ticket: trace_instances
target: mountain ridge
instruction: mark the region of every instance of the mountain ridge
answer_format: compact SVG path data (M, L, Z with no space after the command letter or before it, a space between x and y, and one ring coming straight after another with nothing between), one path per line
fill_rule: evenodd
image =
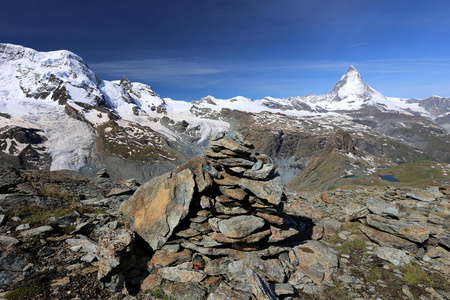
M120 176L136 176L144 180L200 154L208 145L209 138L220 131L243 131L258 146L274 153L280 164L296 174L315 156L319 155L324 143L312 145L314 152L305 149L289 158L286 153L291 152L281 143L293 144L287 140L308 139L313 134L315 143L333 137L335 132L342 126L356 134L363 132L364 139L369 138L372 144L358 142L369 150L379 153L387 153L382 148L384 138L393 139L392 145L406 144L408 148L402 158L388 151L392 162L404 162L420 158L450 160L446 146L450 140L448 132L444 129L449 127L450 98L428 97L426 101L386 97L363 82L362 77L352 65L340 79L329 94L300 96L282 99L270 97L257 100L239 96L228 99L220 99L210 96L190 102L161 97L149 85L129 81L124 77L113 82L100 79L79 56L67 50L39 52L29 48L8 44L0 44L0 128L14 127L16 132L25 132L25 128L34 128L43 138L41 143L31 145L35 161L43 153L50 154L52 163L46 167L53 170L64 168L91 173L102 168L112 168L119 173L125 169L130 170ZM19 141L9 140L0 144L2 152L9 155L18 149ZM419 131L430 132L430 137L418 137ZM430 148L437 146L432 158L426 154ZM289 123L297 123L295 130L289 130ZM134 170L139 165L143 170L138 175ZM245 128L256 129L260 136L253 136L254 132ZM309 128L309 132L303 131L302 126ZM240 110L241 114L227 112ZM441 127L435 124L433 120L438 120ZM18 159L7 156L9 161ZM274 123L266 123L272 118Z

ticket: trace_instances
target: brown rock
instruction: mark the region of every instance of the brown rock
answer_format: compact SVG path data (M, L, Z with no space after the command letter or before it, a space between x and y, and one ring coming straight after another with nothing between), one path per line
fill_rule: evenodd
M163 278L158 274L151 274L147 276L141 284L141 290L144 291L151 291L155 289L160 287L162 283Z
M188 228L188 229L177 232L175 235L179 237L187 238L197 236L202 233L192 228Z
M197 185L198 191L201 193L208 189L212 187L213 183L212 179L210 175L204 171L203 167L207 164L207 158L200 156L195 158L194 158L187 162L177 167L177 168L173 173L177 174L186 169L189 169L194 174L194 178Z
M244 200L247 196L248 194L243 189L239 188L230 188L220 187L220 191L226 196L233 199L240 201Z
M190 205L194 191L195 183L192 172L188 168L178 173L173 174L167 173L161 176L155 178L140 187L130 199L122 203L120 210L131 222L134 230L154 249L160 249L172 234L175 228L188 214Z
M151 264L158 265L163 267L167 267L180 264L191 260L192 255L192 251L188 250L189 249L185 249L182 251L177 253L173 253L163 250L157 250L154 254L150 262Z
M134 234L131 230L125 229L118 230L112 230L106 233L100 238L99 245L99 252L98 256L99 260L98 268L98 279L104 278L113 268L117 267L120 263L120 255L125 249L134 239Z
M238 205L238 203L223 204L219 202L216 202L215 207L216 211L219 213L221 213L229 215L237 215L244 214L248 213L248 211L242 207Z
M285 219L279 216L266 213L262 212L258 212L257 211L256 216L260 217L264 219L268 222L272 224L281 225L283 225Z
M172 281L181 282L199 282L203 280L206 276L206 273L205 273L201 271L182 269L177 267L168 267L164 268L158 269L158 274L162 276L164 279Z
M219 172L222 178L220 179L218 179L214 178L214 182L222 186L238 186L239 184L240 178L229 174L225 172Z
M381 217L381 216L371 214L367 216L367 223L371 226L376 228L382 231L396 235L407 239L416 242L422 243L429 238L430 231L417 224L403 221L401 220L390 219Z
M233 151L233 152L243 154L250 155L251 153L247 147L241 145L235 141L228 139L225 138L214 141L211 141L209 145L224 148Z
M313 226L312 233L311 239L312 238L314 240L318 240L322 238L323 236L323 231L324 231L322 226Z
M274 300L278 299L276 296L275 292L271 289L265 280L256 272L250 269L247 269L246 272L249 278L249 282L252 289L253 294L257 300Z
M364 225L360 225L360 230L366 234L371 240L382 246L392 247L410 252L414 252L417 251L418 247L416 244L407 240L378 230Z
M283 230L279 228L272 226L270 228L271 235L269 238L269 242L272 243L279 242L296 235L300 232L299 231L293 228L289 228L288 230Z
M330 280L332 275L337 268L338 262L336 255L328 248L324 246L319 242L315 241L309 241L299 246L294 247L289 252L290 262L298 267L295 267L301 272L311 278L314 282L319 283L323 280Z

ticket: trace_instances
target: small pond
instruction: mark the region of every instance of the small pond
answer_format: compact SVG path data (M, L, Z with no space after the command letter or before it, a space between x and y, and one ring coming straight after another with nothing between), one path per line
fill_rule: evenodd
M398 178L397 180L393 175L381 175L381 178L384 180L394 182L399 182Z

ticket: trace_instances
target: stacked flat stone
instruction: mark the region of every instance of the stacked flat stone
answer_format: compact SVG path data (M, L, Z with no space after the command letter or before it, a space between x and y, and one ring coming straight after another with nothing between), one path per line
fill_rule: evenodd
M198 195L200 202L196 215L189 219L189 227L175 232L175 236L183 239L181 246L208 255L233 255L225 248L230 248L241 251L255 251L265 249L299 233L289 222L283 212L280 204L284 196L277 169L269 157L263 154L258 154L252 151L254 147L239 134L235 134L232 140L221 135L213 137L210 150L205 150L206 162L203 166L204 177L208 175L213 180L211 185Z

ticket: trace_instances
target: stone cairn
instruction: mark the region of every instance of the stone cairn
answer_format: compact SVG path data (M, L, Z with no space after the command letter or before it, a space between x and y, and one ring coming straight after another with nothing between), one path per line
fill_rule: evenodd
M199 190L200 206L196 216L189 219L189 228L176 232L175 235L183 240L180 244L184 247L206 255L228 255L242 257L243 253L232 250L247 251L260 251L259 255L272 255L281 250L276 244L288 238L300 234L295 228L295 224L282 212L281 202L284 196L277 169L268 156L252 152L253 146L240 135L235 133L233 140L225 138L221 134L214 137L210 144L212 149L204 151L206 158L204 158L203 169L212 179L211 184L203 190Z
M219 286L212 295L219 293L235 298L234 292L250 295L268 289L264 282L281 285L275 288L277 295L294 295L294 288L301 288L305 284L319 283L323 280L329 280L333 269L337 267L337 259L333 256L329 268L323 268L330 255L319 243L308 245L312 241L302 242L311 238L307 233L312 226L307 219L287 214L283 209L285 196L276 167L267 155L255 153L252 145L239 134L233 134L230 139L223 133L213 137L210 143L211 149L204 151L206 156L197 157L180 166L174 171L153 179L139 188L133 196L121 205L121 211L130 222L132 229L148 243L154 251L148 265L149 275L142 284L141 289L148 290L159 287L163 279L174 282L199 282L208 286ZM324 271L316 271L319 261ZM262 279L257 279L251 270L256 271ZM262 286L254 286L258 282L263 282ZM299 263L300 259L308 263ZM275 292L269 288L269 294Z

